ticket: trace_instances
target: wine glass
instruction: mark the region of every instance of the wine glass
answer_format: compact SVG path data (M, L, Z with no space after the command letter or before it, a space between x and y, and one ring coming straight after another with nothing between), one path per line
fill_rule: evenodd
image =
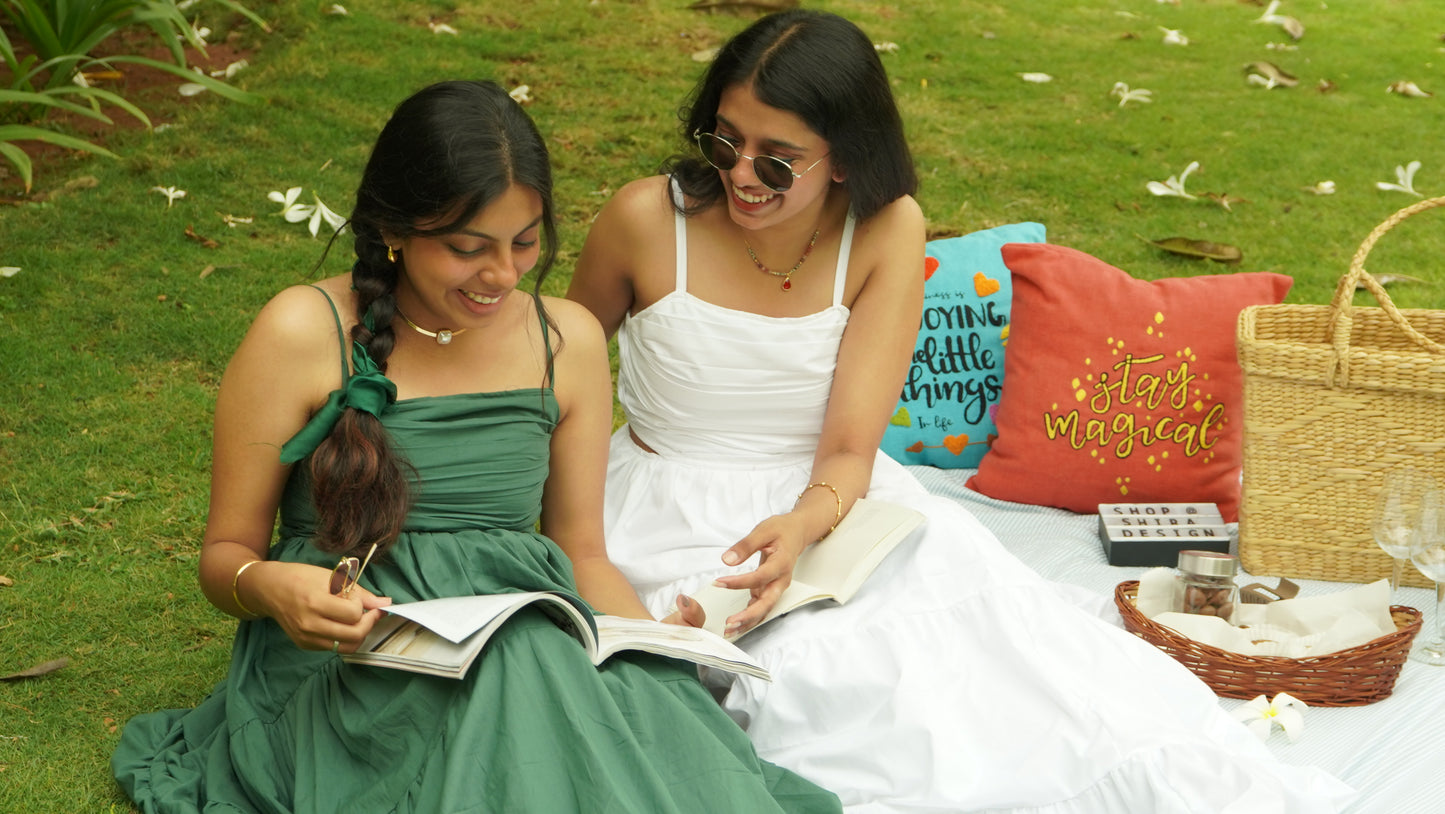
M1411 655L1411 659L1433 665L1445 665L1445 617L1441 616L1445 608L1445 491L1433 489L1422 494L1417 523L1411 538L1410 558L1420 572L1434 581L1437 596L1434 633L1430 640L1420 643Z
M1387 472L1377 497L1375 514L1372 520L1373 536L1378 546L1394 560L1390 581L1392 602L1400 587L1403 567L1410 554L1412 533L1419 517L1421 496L1433 486L1432 479L1428 474L1412 467L1401 467Z

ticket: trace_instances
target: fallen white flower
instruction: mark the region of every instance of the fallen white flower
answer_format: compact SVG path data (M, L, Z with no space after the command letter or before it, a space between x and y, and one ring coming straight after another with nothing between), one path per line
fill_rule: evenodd
M289 188L285 193L274 191L268 193L268 200L282 204L282 210L276 214L280 215L288 222L294 223L303 221L312 216L314 207L296 202L302 191L300 186Z
M1269 5L1261 16L1253 22L1257 23L1280 25L1293 40L1300 40L1304 34L1304 26L1298 19L1285 15L1280 15L1275 13L1281 4L1279 0L1271 0Z
M1149 181L1146 186L1147 190L1157 196L1172 196L1193 199L1197 196L1185 192L1185 182L1188 175L1199 167L1199 162L1193 160L1178 177L1170 176L1165 182Z
M526 104L532 101L530 94L530 85L522 84L509 91L509 96L519 104Z
M1023 72L1017 74L1020 78L1026 82L1035 83L1047 83L1052 81L1053 77L1047 73L1037 72Z
M1395 167L1397 183L1383 182L1376 182L1376 188L1385 191L1399 191L1419 197L1424 196L1413 188L1413 179L1415 174L1421 167L1421 161L1413 160L1408 165Z
M1331 180L1324 180L1310 187L1303 188L1311 192L1316 195L1330 195L1336 193L1336 184Z
M1272 701L1268 700L1265 695L1258 696L1237 709L1232 714L1235 719L1245 723L1248 729L1263 741L1267 740L1276 725L1283 729L1291 742L1295 742L1302 733L1304 725L1303 710L1307 709L1307 705L1286 693L1278 693Z
M313 191L313 197L316 203L312 210L308 228L313 238L318 235L320 223L324 220L333 233L339 233L345 225L347 218L329 209Z
M182 96L189 97L195 96L207 90L206 86L196 83L185 83L179 86L178 91Z
M0 267L0 277L7 278L13 277L21 271L20 267L3 266L5 267Z
M153 186L150 191L161 193L167 198L167 208L169 209L175 200L186 196L187 192L172 186L163 187L159 186Z
M889 41L879 43L875 43L873 47L877 53L895 53L899 51L899 46L897 43Z
M456 29L445 23L428 22L428 27L433 33L440 34L458 35L459 33Z
M1171 29L1160 26L1159 29L1164 34L1162 42L1168 45L1174 45L1185 46L1189 44L1189 39L1183 34L1181 30Z
M1268 90L1281 86L1274 76L1265 76L1255 73L1251 73L1247 75L1246 79L1249 84L1256 85Z
M339 4L332 4L326 9L324 13L329 15L344 16L349 16L349 11L343 6Z
M1125 82L1116 82L1109 95L1119 97L1119 106L1123 107L1129 102L1152 103L1152 91L1145 89L1131 89Z
M1396 81L1387 87L1387 92L1397 93L1404 96L1418 98L1432 98L1434 94L1423 90L1413 81Z
M253 222L253 217L244 217L228 214L224 214L220 216L229 228L233 228L239 224L249 224Z
M210 72L210 76L218 78L222 77L230 79L250 64L244 59L240 59L229 64L223 69Z

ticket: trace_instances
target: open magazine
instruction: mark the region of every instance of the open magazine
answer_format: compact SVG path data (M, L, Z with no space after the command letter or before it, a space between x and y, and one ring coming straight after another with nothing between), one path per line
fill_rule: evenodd
M558 592L531 592L444 598L391 605L355 653L341 655L347 661L460 679L481 653L489 637L515 613L528 606L543 611L580 642L596 666L623 650L637 650L689 661L732 672L746 673L771 681L767 671L744 652L712 632L649 620L594 615L574 598Z
M799 558L795 566L791 583L762 622L744 633L728 637L735 639L798 607L825 600L846 603L888 554L925 520L924 515L910 508L890 502L863 498L856 500L848 514L826 538L808 548ZM691 595L706 611L705 629L722 636L725 620L745 608L750 598L749 591L708 584Z

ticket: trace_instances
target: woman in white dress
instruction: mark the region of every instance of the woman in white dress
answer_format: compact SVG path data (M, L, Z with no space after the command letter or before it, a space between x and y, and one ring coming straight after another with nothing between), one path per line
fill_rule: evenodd
M604 207L589 235L568 293L619 337L619 397L630 422L612 438L606 496L606 534L610 554L655 614L667 613L708 582L752 591L753 602L725 622L730 631L749 631L775 603L803 549L819 543L860 496L900 502L926 513L928 521L885 560L850 604L808 606L770 622L738 642L770 668L774 682L719 677L724 703L765 757L837 792L852 812L1331 812L1352 793L1327 773L1285 765L1224 712L1208 688L1166 655L1078 605L1006 552L994 537L958 504L932 496L877 448L902 386L922 307L924 219L912 196L917 181L885 73L867 36L842 17L799 9L762 18L724 45L684 110L684 132L701 153L671 161L668 174L630 182Z

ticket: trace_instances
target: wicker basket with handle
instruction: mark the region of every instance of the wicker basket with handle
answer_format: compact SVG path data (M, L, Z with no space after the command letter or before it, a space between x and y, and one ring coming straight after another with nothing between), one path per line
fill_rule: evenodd
M1248 699L1262 694L1272 696L1283 691L1311 706L1361 706L1389 697L1409 653L1412 640L1421 627L1423 616L1417 609L1398 605L1391 608L1397 631L1355 647L1321 656L1298 659L1241 655L1201 643L1147 618L1134 606L1139 582L1129 580L1116 586L1115 599L1126 629L1166 652L1198 676L1221 697Z
M1237 341L1243 376L1243 476L1239 531L1239 556L1249 573L1363 583L1390 576L1391 560L1373 541L1370 522L1386 470L1407 464L1431 473L1445 485L1445 310L1399 310L1378 281L1363 266L1377 240L1401 221L1420 211L1445 205L1445 196L1405 207L1375 228L1357 250L1329 305L1284 304L1246 308L1239 317ZM1373 294L1380 307L1355 307L1352 300L1358 286ZM1424 587L1431 583L1410 567L1404 583Z

